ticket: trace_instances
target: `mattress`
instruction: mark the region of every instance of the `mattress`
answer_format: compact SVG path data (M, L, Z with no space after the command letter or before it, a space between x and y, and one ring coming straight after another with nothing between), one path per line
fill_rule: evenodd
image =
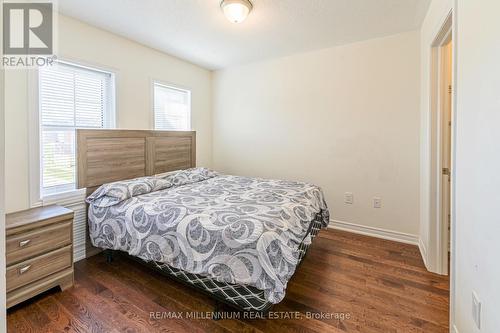
M328 224L329 214L321 188L307 183L223 175L204 168L186 170L103 185L87 199L89 205L89 235L94 246L105 249L120 250L162 269L170 275L225 298L233 299L235 304L242 307L260 308L280 302L284 297L287 283L295 271L314 235L313 230L319 230Z

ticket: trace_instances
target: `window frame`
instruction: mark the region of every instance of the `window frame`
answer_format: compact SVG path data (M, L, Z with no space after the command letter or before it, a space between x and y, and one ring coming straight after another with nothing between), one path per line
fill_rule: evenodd
M39 97L40 93L40 89L39 82L40 74L38 69L33 69L28 71L28 75L27 79L28 85L28 124L29 136L28 140L29 152L29 188L30 192L29 199L31 207L35 207L50 204L84 196L84 189L74 189L46 195L42 195L42 169L43 163L41 155L42 146L41 133L41 122L40 101ZM105 73L111 75L109 85L107 103L106 107L109 111L105 113L106 128L116 128L117 117L116 98L116 87L117 77L116 70L99 65L89 64L76 60L57 59L57 63ZM66 128L69 126L61 126L61 128Z
M188 119L189 128L184 130L169 130L172 131L193 131L192 116L192 89L186 87L155 79L151 79L151 121L151 127L153 130L164 131L169 131L167 130L156 129L155 99L155 88L156 86L187 92L188 96L189 106L188 105L189 115L188 113L189 121Z

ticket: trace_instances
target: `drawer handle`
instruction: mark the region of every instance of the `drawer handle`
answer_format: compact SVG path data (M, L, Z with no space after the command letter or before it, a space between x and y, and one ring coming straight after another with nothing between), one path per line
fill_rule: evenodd
M21 247L23 247L29 244L31 241L32 240L29 239L21 241L19 243L20 248Z
M31 265L28 265L19 269L19 273L20 275L23 274L28 271L31 267Z

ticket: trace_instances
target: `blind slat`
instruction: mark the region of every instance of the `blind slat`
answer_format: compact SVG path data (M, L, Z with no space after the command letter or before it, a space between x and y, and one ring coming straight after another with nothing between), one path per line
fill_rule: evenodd
M114 94L108 93L112 86L112 74L74 65L60 63L51 67L41 67L39 71L39 102L41 125L41 187L42 195L51 194L75 189L75 129L80 127L89 128L107 128L106 119L110 119L110 113L109 106L113 103L108 99Z
M165 86L158 84L154 84L154 103L155 125L155 129L160 130L190 130L190 91Z

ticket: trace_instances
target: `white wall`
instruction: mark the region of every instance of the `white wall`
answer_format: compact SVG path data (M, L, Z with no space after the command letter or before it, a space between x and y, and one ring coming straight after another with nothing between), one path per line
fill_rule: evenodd
M211 72L194 65L73 19L60 15L58 31L59 35L58 56L63 59L110 69L116 73L117 127L125 129L153 129L152 116L152 102L151 81L154 79L191 89L192 93L192 129L197 131L197 164L210 167L212 162L211 152L212 142L211 113L212 99L211 82ZM6 204L6 208L8 212L29 208L28 124L29 92L27 71L9 70L6 74L6 129Z
M4 215L5 211L4 207L5 195L5 179L4 175L5 157L5 134L3 130L0 133L0 332L6 332L6 294L5 273L6 269L5 244L5 217ZM4 129L4 70L0 68L0 129ZM0 6L0 26L3 26L3 6ZM3 48L3 35L0 33L0 48Z
M432 149L431 140L431 109L430 105L431 79L430 75L431 71L431 48L437 36L445 22L453 7L453 0L433 0L430 5L429 9L421 29L421 100L420 104L421 108L420 117L421 130L420 151L421 156L420 161L420 232L420 244L423 255L425 259L427 268L433 271L438 271L437 255L438 253L437 247L436 232L432 232L436 229L439 222L436 218L438 216L436 204L436 201L432 201L431 178L431 153Z
M4 150L5 146L4 142L5 140L4 131L0 131L0 136L0 332L4 332L6 329L6 319L5 315L6 297L5 272L6 271L5 240L5 211L4 207L5 197L4 164L5 157ZM4 71L0 69L0 128L3 128L4 122Z
M419 231L419 78L420 55L418 31L261 62L216 72L214 77L213 158L215 169L235 174L301 180L316 183L324 189L333 219L408 234L416 238ZM353 192L354 205L344 205L343 192ZM374 210L372 200L375 195L383 199L383 208Z
M6 294L5 273L6 269L5 244L5 217L4 215L5 211L4 207L5 195L5 179L4 175L5 157L5 134L3 130L0 133L0 332L6 332ZM4 70L0 68L0 129L4 129ZM3 7L0 5L0 26L3 26ZM3 43L2 34L0 34L0 48L2 48Z
M498 238L500 234L500 92L500 21L498 15L500 11L500 2L496 0L484 0L480 1L458 0L457 16L458 30L457 50L458 55L457 98L456 178L456 196L455 293L454 301L456 326L461 333L487 332L500 332L500 242ZM471 294L474 289L483 303L482 326L480 331L474 327L471 315Z
M0 136L0 332L6 331L6 315L5 317L6 295L5 272L6 271L5 240L5 208L4 210L5 194L4 168L5 162L5 138L4 131L0 131ZM0 69L0 128L3 128L4 124L4 71Z

